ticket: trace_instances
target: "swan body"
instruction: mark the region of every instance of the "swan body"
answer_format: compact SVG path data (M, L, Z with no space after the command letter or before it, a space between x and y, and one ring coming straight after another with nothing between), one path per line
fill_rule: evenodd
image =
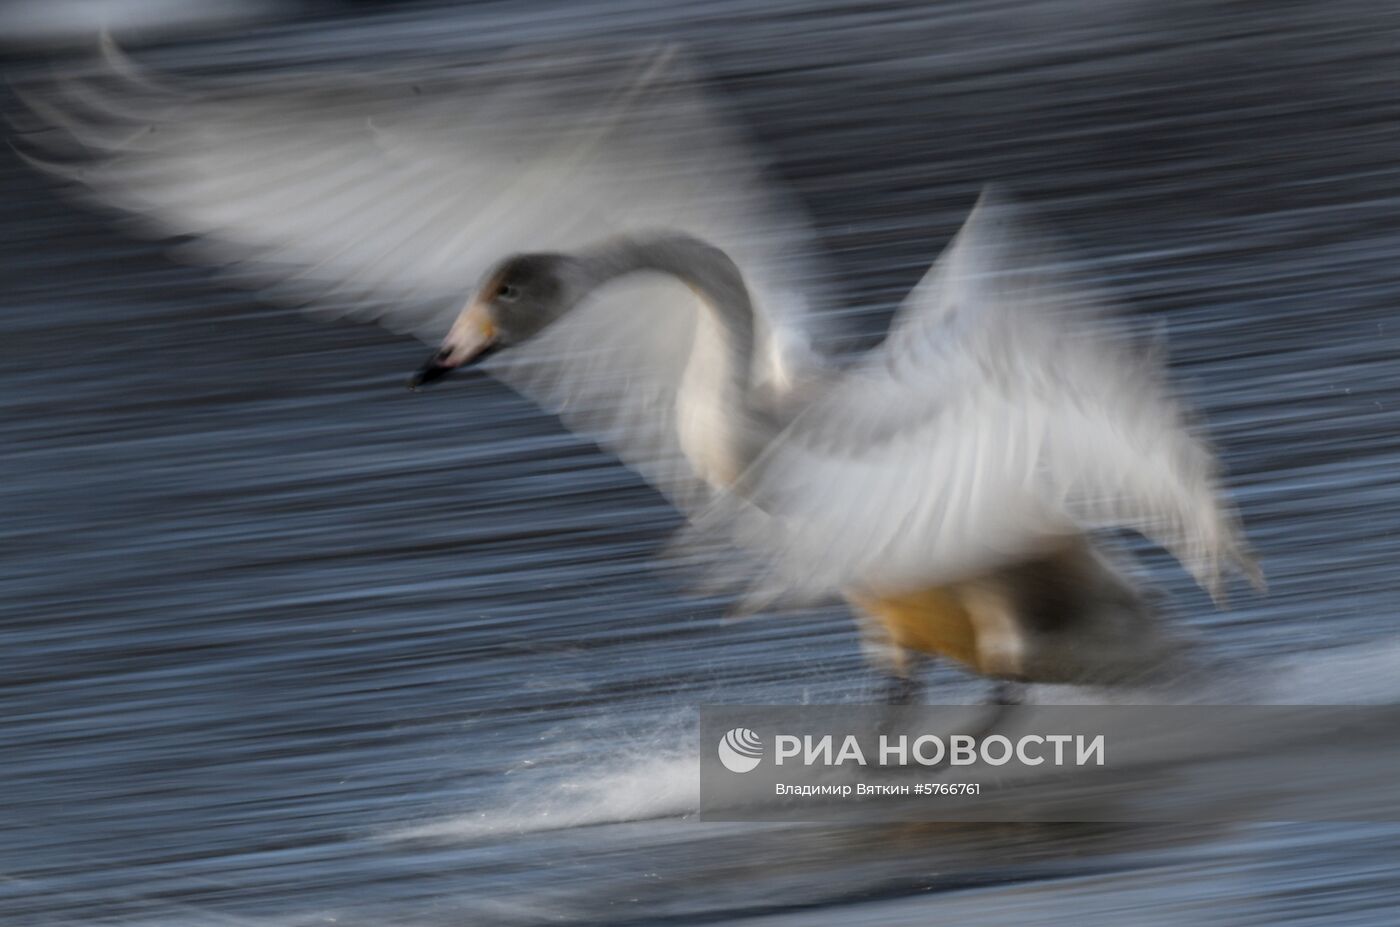
M843 370L819 358L821 288L813 285L810 230L792 201L763 180L754 159L669 49L636 64L565 60L543 74L534 63L506 61L478 81L323 83L271 88L220 84L179 89L143 73L109 45L104 66L28 95L35 126L27 148L36 165L163 232L198 236L198 254L279 299L374 319L437 345L416 385L476 362L615 452L692 518L686 540L740 552L720 567L745 581L750 604L843 597L858 615L869 654L894 674L909 673L919 653L941 654L991 677L1056 681L1110 681L1158 661L1171 648L1138 584L1089 537L1098 528L1129 527L1164 545L1214 594L1230 566L1259 579L1207 445L1192 432L1156 361L1104 332L1113 300L1072 275L1015 204L988 194L901 309L884 344Z
M420 385L504 346L504 357L570 317L588 294L628 274L660 274L679 281L699 295L698 318L674 410L680 455L711 491L713 502L696 518L769 566L785 591L809 589L844 597L861 617L868 653L894 674L907 676L918 652L947 656L985 675L1014 680L1106 682L1145 671L1174 651L1141 590L1088 540L1084 521L1100 511L1104 526L1132 525L1170 545L1207 585L1217 583L1222 562L1250 569L1230 510L1219 501L1210 452L1180 425L1176 405L1139 366L1140 359L1082 323L1080 298L1036 311L1041 287L1063 302L1067 283L1045 281L1046 266L1031 265L1032 281L1002 280L1028 271L1011 257L1032 260L1024 222L1013 204L985 197L918 292L943 326L952 321L984 339L987 326L1015 323L1004 343L987 342L970 375L994 382L942 382L943 394L905 395L889 382L907 345L897 338L830 382L819 396L780 413L762 404L752 379L755 310L740 269L723 251L682 232L651 232L608 240L572 255L528 254L507 258L492 272L413 383ZM894 455L899 474L866 484L840 524L830 518L849 482ZM947 352L948 331L928 340L913 318L898 320L920 349ZM1119 453L1134 472L1099 474L1100 455ZM960 411L958 403L990 403L998 417ZM922 430L932 435L914 455L902 446ZM1162 465L1162 453L1185 459L1192 469ZM1008 297L1009 319L997 318L997 301ZM871 544L894 564L875 562L865 544ZM863 530L858 548L845 535L853 527ZM867 399L874 383L893 394ZM917 401L931 404L928 413L910 414ZM828 557L819 574L807 565ZM810 470L822 482L801 484Z

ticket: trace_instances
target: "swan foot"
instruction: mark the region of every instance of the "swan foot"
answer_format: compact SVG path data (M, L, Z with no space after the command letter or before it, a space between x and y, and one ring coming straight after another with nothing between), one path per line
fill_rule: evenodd
M883 703L892 706L906 706L919 703L922 699L925 687L922 681L913 675L896 674L887 677L883 687Z
M986 704L996 706L1014 706L1024 704L1026 700L1027 690L1027 685L1023 682L1002 679L994 680L992 689L987 698Z

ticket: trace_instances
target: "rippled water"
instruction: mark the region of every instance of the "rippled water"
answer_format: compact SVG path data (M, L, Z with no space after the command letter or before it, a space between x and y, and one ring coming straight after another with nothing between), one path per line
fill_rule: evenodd
M477 378L417 397L401 389L422 348L369 328L322 324L257 304L63 200L2 152L0 344L0 610L0 921L7 925L707 923L819 924L1393 924L1400 830L1393 826L763 828L695 823L694 707L702 702L862 701L871 690L846 619L839 611L722 627L720 603L683 596L648 564L678 520L629 473L498 384ZM1394 689L1400 447L1400 8L1382 3L1279 4L962 2L810 5L712 0L673 7L592 0L581 4L361 7L143 52L153 64L189 70L295 69L423 58L470 62L533 41L683 39L810 207L827 253L826 266L866 341L956 227L983 181L1000 180L1040 207L1140 314L1167 326L1175 373L1208 415L1273 591L1220 614L1160 555L1151 561L1176 610L1231 667L1281 666L1274 682L1298 701L1373 700ZM978 685L943 667L932 674L933 699L976 698ZM5 75L22 82L44 59L10 56Z

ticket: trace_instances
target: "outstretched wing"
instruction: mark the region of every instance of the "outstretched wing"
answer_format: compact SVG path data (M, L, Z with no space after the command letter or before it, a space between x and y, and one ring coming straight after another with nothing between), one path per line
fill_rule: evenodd
M716 242L744 266L764 313L770 374L807 354L810 316L794 285L808 233L801 215L763 183L757 163L672 49L646 56L504 60L460 75L393 73L184 82L142 71L108 44L102 65L21 90L32 114L18 145L36 164L97 199L132 214L156 234L191 237L181 247L269 297L320 312L366 318L435 343L485 271L500 258L518 251L569 250L621 231L674 226ZM615 288L577 313L548 338L501 353L495 371L578 429L602 440L679 501L704 496L682 459L675 436L674 401L695 325L696 299L683 287L649 284Z
M1069 533L1110 526L1127 526L1167 546L1203 584L1217 592L1221 567L1229 562L1258 577L1239 534L1235 514L1221 498L1216 456L1189 428L1184 410L1168 391L1159 361L1112 331L1105 295L1075 276L1011 203L985 194L953 242L909 297L884 344L804 411L706 518L702 529L733 531L770 566L760 597L785 593L819 595L854 587L900 590L964 578L1033 552Z

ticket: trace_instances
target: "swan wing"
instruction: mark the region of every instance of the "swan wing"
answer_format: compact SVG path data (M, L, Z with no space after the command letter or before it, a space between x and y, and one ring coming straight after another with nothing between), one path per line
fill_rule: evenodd
M671 226L708 238L733 255L749 275L762 311L763 358L772 377L808 355L811 318L794 282L808 233L803 217L760 179L761 168L674 48L647 55L505 59L464 73L390 71L374 75L262 76L183 82L139 68L108 43L97 67L77 68L41 86L20 88L30 110L16 145L24 155L81 194L123 211L152 235L183 237L182 251L273 299L318 313L368 319L435 344L489 266L512 252L574 249L619 232ZM698 301L687 289L653 284L612 288L546 337L500 354L494 371L580 431L601 440L678 502L704 495L676 446L675 405L695 326Z
M1231 563L1257 578L1232 509L1221 496L1218 460L1168 387L1160 361L1115 331L1109 300L1099 289L1079 278L1006 198L990 193L981 199L958 234L904 304L886 341L802 412L701 522L696 532L736 531L745 549L757 552L767 567L756 604L784 593L813 598L847 588L909 589L978 575L1072 533L1127 526L1168 547L1204 586L1218 592L1222 566Z

